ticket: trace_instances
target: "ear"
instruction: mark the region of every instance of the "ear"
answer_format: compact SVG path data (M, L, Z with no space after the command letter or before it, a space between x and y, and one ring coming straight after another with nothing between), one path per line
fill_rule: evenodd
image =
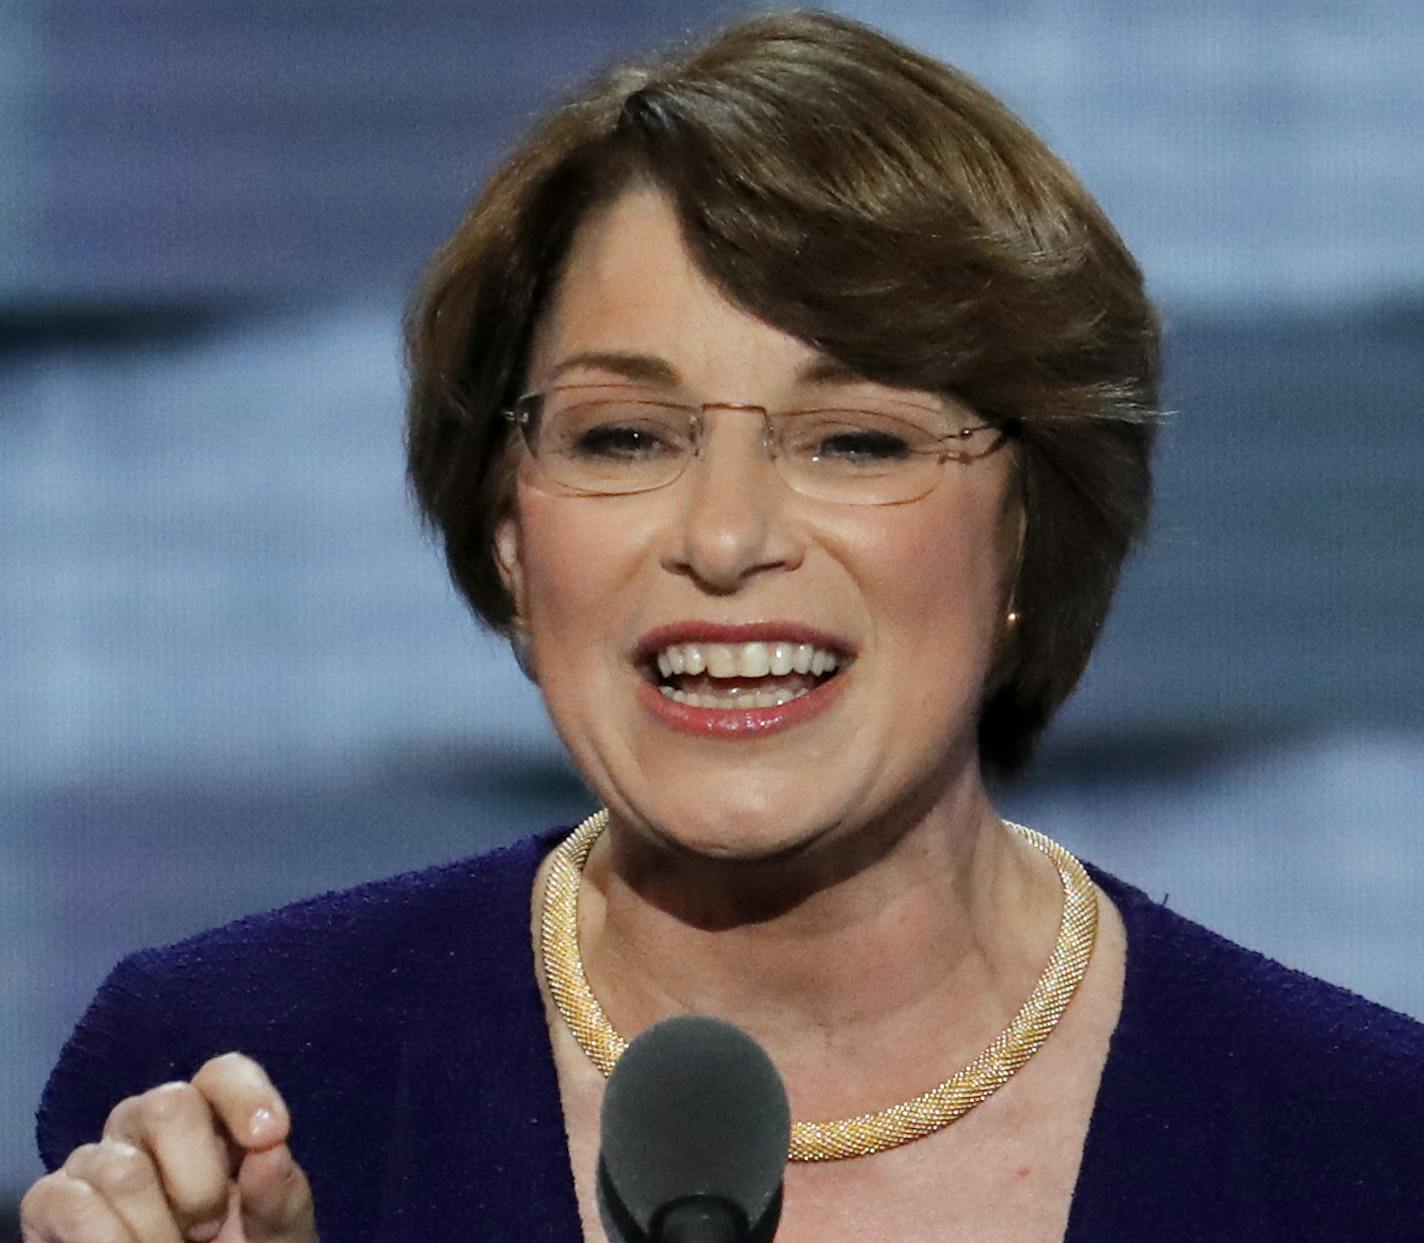
M522 542L517 515L512 505L497 522L494 540L494 552L501 579L513 601L516 618L526 617L525 580L522 559Z

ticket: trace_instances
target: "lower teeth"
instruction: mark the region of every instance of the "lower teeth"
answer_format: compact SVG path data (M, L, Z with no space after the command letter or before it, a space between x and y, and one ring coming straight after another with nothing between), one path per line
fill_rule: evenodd
M665 697L688 706L729 710L780 706L809 693L807 688L793 692L784 690L727 696L721 696L695 693L690 694L665 685L658 688Z

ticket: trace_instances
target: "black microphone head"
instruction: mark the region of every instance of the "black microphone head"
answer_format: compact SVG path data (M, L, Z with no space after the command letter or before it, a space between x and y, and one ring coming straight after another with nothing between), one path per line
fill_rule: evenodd
M763 1220L778 1198L790 1140L790 1111L782 1080L767 1054L748 1034L728 1023L705 1016L684 1016L652 1026L629 1045L609 1079L602 1107L601 1191L605 1178L642 1235L649 1236L661 1210L692 1195L730 1202L749 1224Z

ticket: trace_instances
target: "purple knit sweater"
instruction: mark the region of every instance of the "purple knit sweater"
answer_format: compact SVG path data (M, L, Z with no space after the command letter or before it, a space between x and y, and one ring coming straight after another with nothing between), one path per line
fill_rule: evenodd
M579 1240L580 1236L557 1085L529 938L529 900L535 869L562 829L470 860L327 895L126 958L109 977L66 1046L41 1101L37 1133L42 1159L52 1169L77 1145L97 1138L108 1110L122 1097L192 1073L214 1053L240 1049L264 1064L292 1109L294 1153L312 1179L323 1243ZM1424 1025L1241 948L1164 908L1130 885L1089 868L1126 920L1128 942L1125 994L1087 1138L1065 1243L1200 1243L1424 1240Z

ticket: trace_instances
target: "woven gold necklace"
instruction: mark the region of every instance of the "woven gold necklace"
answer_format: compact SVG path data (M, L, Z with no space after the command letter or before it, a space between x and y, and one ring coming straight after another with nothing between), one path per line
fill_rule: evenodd
M1097 925L1097 901L1094 886L1077 858L1050 839L1024 826L1003 822L1054 861L1063 886L1064 903L1058 940L1033 991L1008 1026L971 1063L928 1091L879 1111L838 1120L793 1123L789 1156L792 1161L826 1161L868 1155L922 1138L951 1124L995 1092L1032 1058L1059 1020L1081 982L1093 949ZM593 845L608 825L608 812L602 809L579 825L553 852L545 886L541 918L541 946L543 966L554 1000L579 1046L603 1075L609 1076L628 1044L611 1024L587 982L578 945L578 896L583 869Z

